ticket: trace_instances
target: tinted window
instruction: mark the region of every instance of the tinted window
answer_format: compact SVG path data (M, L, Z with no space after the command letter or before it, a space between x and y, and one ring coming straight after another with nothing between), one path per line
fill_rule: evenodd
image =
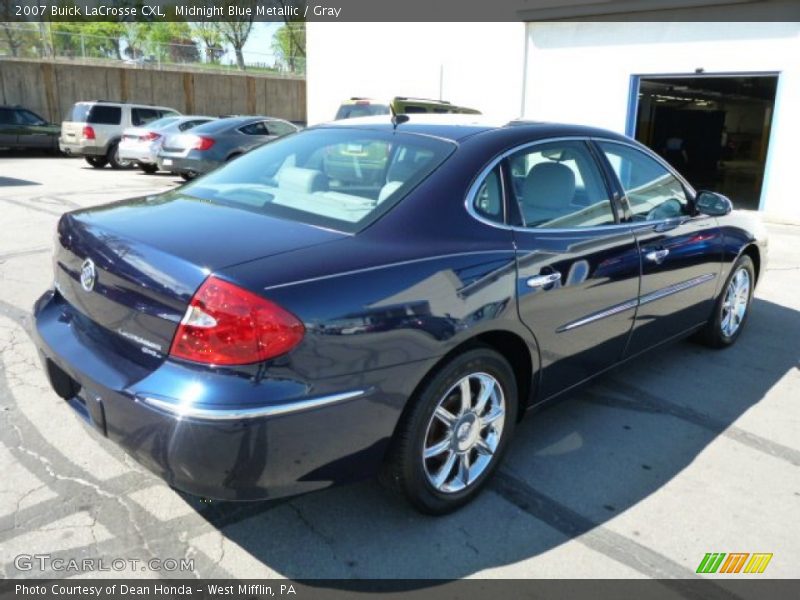
M659 220L688 214L688 201L682 184L670 171L659 162L643 152L626 145L600 141L599 145L608 159L626 193L628 204L635 220Z
M424 136L340 128L306 130L281 138L246 154L236 160L181 188L181 192L215 202L243 208L283 218L305 222L350 232L358 231L394 205L444 161L455 148L455 144Z
M270 135L281 136L287 135L296 131L296 128L290 124L279 121L270 121L266 123Z
M73 106L71 114L71 121L76 122L86 122L91 106L92 105L79 103Z
M182 122L178 126L179 131L185 131L209 122L209 120L202 119L200 120L191 120Z
M141 126L157 120L160 118L161 112L154 109L133 107L131 110L131 121L134 126Z
M540 228L565 228L599 226L615 223L614 211L601 173L587 146L580 141L563 141L536 145L518 152L508 158L512 181L511 191L518 203L524 226Z
M504 217L502 188L500 172L500 166L496 166L487 176L480 185L473 201L473 208L477 214L485 218L498 223L504 223Z
M103 124L116 125L120 124L121 118L121 107L117 106L110 106L99 104L91 106L89 113L87 122L94 124Z
M0 108L0 124L15 124L15 119L14 112L12 109L4 108Z
M214 120L196 127L196 133L213 134L226 132L229 130L233 131L237 126L243 122L241 119L224 118L220 119Z
M42 125L47 123L43 119L34 113L30 111L26 110L16 110L17 118L17 122L21 124L30 125Z
M364 103L365 104L350 104L342 105L337 112L335 120L343 119L388 114L390 113L388 105Z
M156 130L165 128L177 121L178 117L171 116L158 119L149 123L148 126L151 129Z
M262 122L256 122L244 126L238 129L240 132L249 135L255 135L259 136L270 135L264 123Z

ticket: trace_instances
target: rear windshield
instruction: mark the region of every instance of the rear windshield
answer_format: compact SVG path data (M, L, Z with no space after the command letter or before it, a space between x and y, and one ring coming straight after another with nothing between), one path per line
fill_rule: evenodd
M177 121L179 117L174 116L170 117L163 117L159 119L153 121L147 124L148 129L156 130L165 128Z
M235 118L223 118L215 120L197 126L193 132L200 134L204 133L211 134L218 133L232 128L237 125L247 122L246 120Z
M121 107L98 104L79 104L74 105L72 110L71 121L76 122L83 122L95 124L107 124L116 125L121 123Z
M181 188L181 193L218 203L251 210L273 216L352 233L361 230L398 202L435 169L455 150L455 144L437 139L409 134L372 131L337 127L305 130L269 143Z
M346 104L341 106L337 112L335 120L369 116L389 114L390 112L389 106L382 104L377 104L365 103L363 104Z

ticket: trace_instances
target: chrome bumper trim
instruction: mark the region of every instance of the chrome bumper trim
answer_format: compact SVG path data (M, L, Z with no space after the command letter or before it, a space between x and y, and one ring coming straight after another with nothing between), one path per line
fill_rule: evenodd
M145 396L136 398L151 407L167 413L180 419L192 419L214 421L225 421L266 417L272 417L311 410L344 402L365 395L367 390L356 390L331 395L266 406L250 408L210 408Z

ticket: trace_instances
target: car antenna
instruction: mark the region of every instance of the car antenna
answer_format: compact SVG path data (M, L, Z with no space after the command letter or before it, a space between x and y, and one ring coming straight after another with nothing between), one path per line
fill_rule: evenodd
M390 105L390 109L392 114L391 121L393 125L394 130L396 130L398 125L409 121L409 116L406 114L397 114L395 111L394 106Z

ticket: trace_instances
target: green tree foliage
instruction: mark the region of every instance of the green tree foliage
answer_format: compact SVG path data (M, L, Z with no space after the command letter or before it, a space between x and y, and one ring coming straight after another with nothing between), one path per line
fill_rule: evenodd
M231 0L224 5L234 5L242 7L250 8L251 16L245 20L225 20L214 23L223 40L231 46L235 54L237 66L240 70L245 70L245 66L243 54L243 48L252 30L253 24L253 16L259 3L257 0ZM241 16L235 16L230 19L241 19Z
M301 21L288 21L276 31L272 43L272 49L281 65L283 67L294 73L305 71L306 43L306 36L305 23Z
M223 37L219 30L213 22L205 21L193 23L191 28L193 36L196 40L202 43L206 62L217 64L225 52Z

